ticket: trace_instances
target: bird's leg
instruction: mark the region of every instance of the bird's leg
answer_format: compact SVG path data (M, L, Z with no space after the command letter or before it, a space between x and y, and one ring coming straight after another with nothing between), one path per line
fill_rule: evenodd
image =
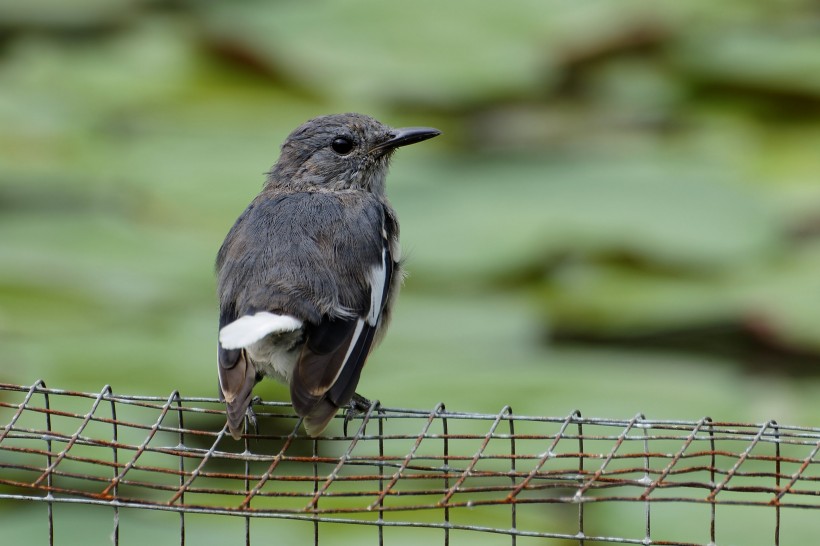
M254 404L258 404L263 400L258 396L254 396L251 400L246 410L246 423L247 425L246 430L251 430L252 428L254 434L258 435L259 431L258 426L258 421L255 413L252 407Z
M372 403L370 400L359 394L354 392L353 396L348 406L348 411L355 411L359 413L363 413L367 411L370 407Z
M373 403L363 396L356 393L354 393L345 410L343 429L344 435L348 436L347 429L348 423L357 416L364 414L369 410ZM379 401L374 402L377 407L376 411L380 414L385 413L381 408Z

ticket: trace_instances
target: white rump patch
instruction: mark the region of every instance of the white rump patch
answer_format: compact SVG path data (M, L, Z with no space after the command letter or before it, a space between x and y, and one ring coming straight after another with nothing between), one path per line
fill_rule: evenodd
M301 320L289 315L279 315L268 312L259 312L253 315L245 315L223 327L219 333L219 341L224 349L237 349L247 347L269 335L275 333L289 332L299 329L303 324Z

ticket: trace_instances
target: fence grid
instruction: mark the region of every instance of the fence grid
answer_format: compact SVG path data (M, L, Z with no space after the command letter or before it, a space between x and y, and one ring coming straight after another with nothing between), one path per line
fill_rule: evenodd
M696 421L655 420L639 415L627 420L584 417L576 410L563 417L522 416L507 406L495 414L451 412L442 403L429 410L386 408L374 402L367 411L346 422L341 414L328 430L337 434L315 440L307 437L288 402L255 402L258 426L237 442L225 433L223 405L216 398L186 397L175 391L166 397L117 395L108 385L96 394L52 389L40 381L30 386L0 385L0 500L46 503L50 544L54 543L53 511L62 503L109 506L114 510L113 543L119 544L119 510L124 509L162 510L180 514L180 545L185 543L186 513L245 518L245 543L251 544L251 519L264 518L302 520L314 527L314 544L319 544L320 523L378 526L378 544L385 544L384 528L439 529L445 545L454 532L492 533L514 544L530 539L582 544L699 545L720 543L719 505L743 507L757 518L769 518L771 535L765 542L779 546L784 511L815 520L820 516L820 428L767 423L718 422L706 417ZM597 521L600 505L639 505L640 521L613 528ZM707 517L670 529L662 506L703 506ZM562 506L559 518L550 507Z

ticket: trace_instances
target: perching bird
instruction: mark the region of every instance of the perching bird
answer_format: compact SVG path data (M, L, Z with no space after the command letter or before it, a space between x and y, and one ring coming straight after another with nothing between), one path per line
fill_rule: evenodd
M233 438L239 438L255 384L267 375L289 385L292 405L312 437L320 434L340 408L350 404L370 349L383 336L402 278L399 251L399 227L396 215L385 195L385 181L390 157L396 148L435 137L441 131L425 127L393 129L365 115L351 113L313 118L291 133L282 147L279 160L268 174L264 188L235 222L219 251L216 262L220 311L219 324L218 369L221 395L227 405L227 424Z

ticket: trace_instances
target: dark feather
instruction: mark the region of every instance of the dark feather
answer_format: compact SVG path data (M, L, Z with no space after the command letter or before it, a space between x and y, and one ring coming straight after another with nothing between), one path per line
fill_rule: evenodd
M350 337L355 329L357 319L329 319L323 321L319 324L309 326L308 331L307 347L314 353L320 355L325 355L335 351L340 348L345 341L349 341Z
M308 339L297 367L294 379L291 383L291 394L295 409L302 415L306 415L316 407L320 400L324 397L338 408L346 405L353 396L378 328L380 315L387 302L393 275L393 261L389 249L389 241L384 240L383 245L383 258L385 278L381 296L381 308L377 311L375 324L369 324L364 317L370 313L370 309L366 310L358 320L327 320L308 331ZM358 333L355 327L360 324Z
M227 418L229 431L235 439L239 439L241 435L243 422L252 396L252 390L256 382L256 373L253 366L249 363L244 350L235 350L240 354L234 366L227 368L219 365L219 375L220 387L227 406Z
M304 425L306 430L310 436L315 437L322 433L330 421L335 415L339 408L328 400L321 400L304 418Z
M390 250L390 240L384 240L384 254L385 278L381 300L381 309L379 309L376 323L372 325L365 323L365 330L357 341L348 361L328 394L328 398L339 407L348 404L352 397L358 384L362 370L373 344L374 337L379 328L383 311L387 306L393 280L394 264Z
M370 351L376 330L376 327L370 326L365 323L362 334L359 336L347 362L343 368L336 381L332 386L327 394L327 398L338 407L342 407L348 404L353 395L358 384L363 367Z
M318 325L308 326L307 341L303 347L290 384L291 401L297 414L304 416L311 412L331 386L340 368L344 366L344 357L356 331L357 320L335 320L327 319Z

